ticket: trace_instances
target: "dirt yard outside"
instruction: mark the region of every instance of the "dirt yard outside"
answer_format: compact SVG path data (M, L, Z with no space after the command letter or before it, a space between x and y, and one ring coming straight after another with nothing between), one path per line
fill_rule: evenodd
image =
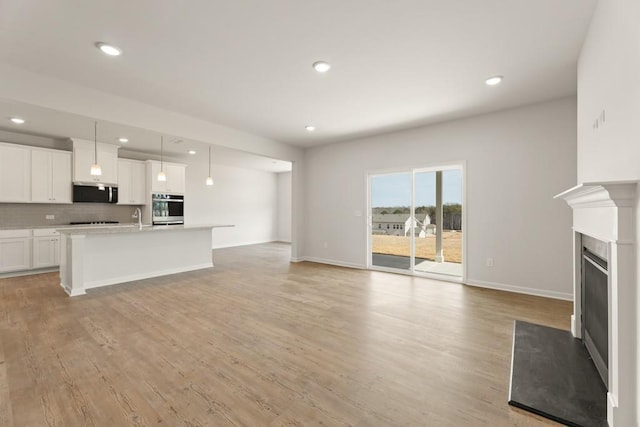
M405 256L410 256L410 237L373 235L373 253L377 254L381 254ZM446 262L462 263L462 232L450 231L443 232L443 254ZM435 235L427 235L427 237L415 239L417 258L435 259Z

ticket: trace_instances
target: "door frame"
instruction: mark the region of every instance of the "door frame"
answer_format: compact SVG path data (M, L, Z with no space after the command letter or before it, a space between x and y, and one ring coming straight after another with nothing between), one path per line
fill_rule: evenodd
M364 174L366 193L366 218L364 229L366 236L366 266L369 270L408 275L458 283L467 283L467 237L468 233L467 220L468 203L467 198L467 163L465 159L461 161L439 162L399 168L394 168L371 170L366 170ZM411 252L414 256L410 256L410 270L404 270L372 265L372 231L371 176L405 173L411 173L411 196L410 207L412 214L415 209L415 188L415 173L451 170L458 169L462 171L462 177L461 181L462 189L462 277L415 271L415 235L411 239Z

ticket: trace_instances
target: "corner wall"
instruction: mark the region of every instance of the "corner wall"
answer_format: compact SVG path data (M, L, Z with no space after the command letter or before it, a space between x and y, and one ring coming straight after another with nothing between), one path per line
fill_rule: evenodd
M563 99L445 123L305 150L306 214L304 254L306 258L355 267L366 267L367 253L366 172L444 164L459 161L466 161L467 205L467 282L478 285L567 299L572 299L572 260L571 213L562 202L553 199L554 195L575 185L576 167L576 98ZM486 257L494 258L494 267L486 267Z
M636 0L599 0L579 58L578 71L578 182L627 180L640 181L640 26L640 3ZM640 426L640 351L639 347L640 337L640 291L638 285L640 274L640 253L638 246L640 239L640 188L637 188L636 219L636 278L635 283L636 303L635 336L621 337L635 353L635 372L620 373L636 379L633 389L627 391L619 405L623 418L615 425Z
M600 0L596 8L579 58L578 73L578 182L607 180L631 180L640 179L640 73L640 3L636 0Z
M185 222L192 224L214 223L219 224L235 224L234 228L221 228L213 230L213 248L219 248L269 242L278 240L278 177L275 173L218 165L214 165L212 171L214 187L205 186L205 179L208 173L208 166L206 162L190 161L186 173Z
M277 240L283 242L291 242L292 209L292 172L285 172L277 174L278 184L278 227Z

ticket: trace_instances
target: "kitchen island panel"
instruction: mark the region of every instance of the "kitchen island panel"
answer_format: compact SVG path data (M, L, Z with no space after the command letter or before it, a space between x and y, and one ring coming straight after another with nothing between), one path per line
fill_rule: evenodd
M176 229L154 232L143 232L133 229L129 232L101 232L89 230L83 233L74 230L70 232L61 229L62 248L60 268L61 285L70 296L84 295L88 289L205 268L213 267L212 254L212 227L198 227Z

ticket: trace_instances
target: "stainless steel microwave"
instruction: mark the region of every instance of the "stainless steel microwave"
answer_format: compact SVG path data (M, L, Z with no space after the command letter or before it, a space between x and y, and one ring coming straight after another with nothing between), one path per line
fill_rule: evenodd
M79 185L73 184L73 203L118 203L118 187L114 186L108 186L96 184L92 185Z
M154 193L152 196L152 221L154 225L165 225L184 224L184 196L171 194Z

